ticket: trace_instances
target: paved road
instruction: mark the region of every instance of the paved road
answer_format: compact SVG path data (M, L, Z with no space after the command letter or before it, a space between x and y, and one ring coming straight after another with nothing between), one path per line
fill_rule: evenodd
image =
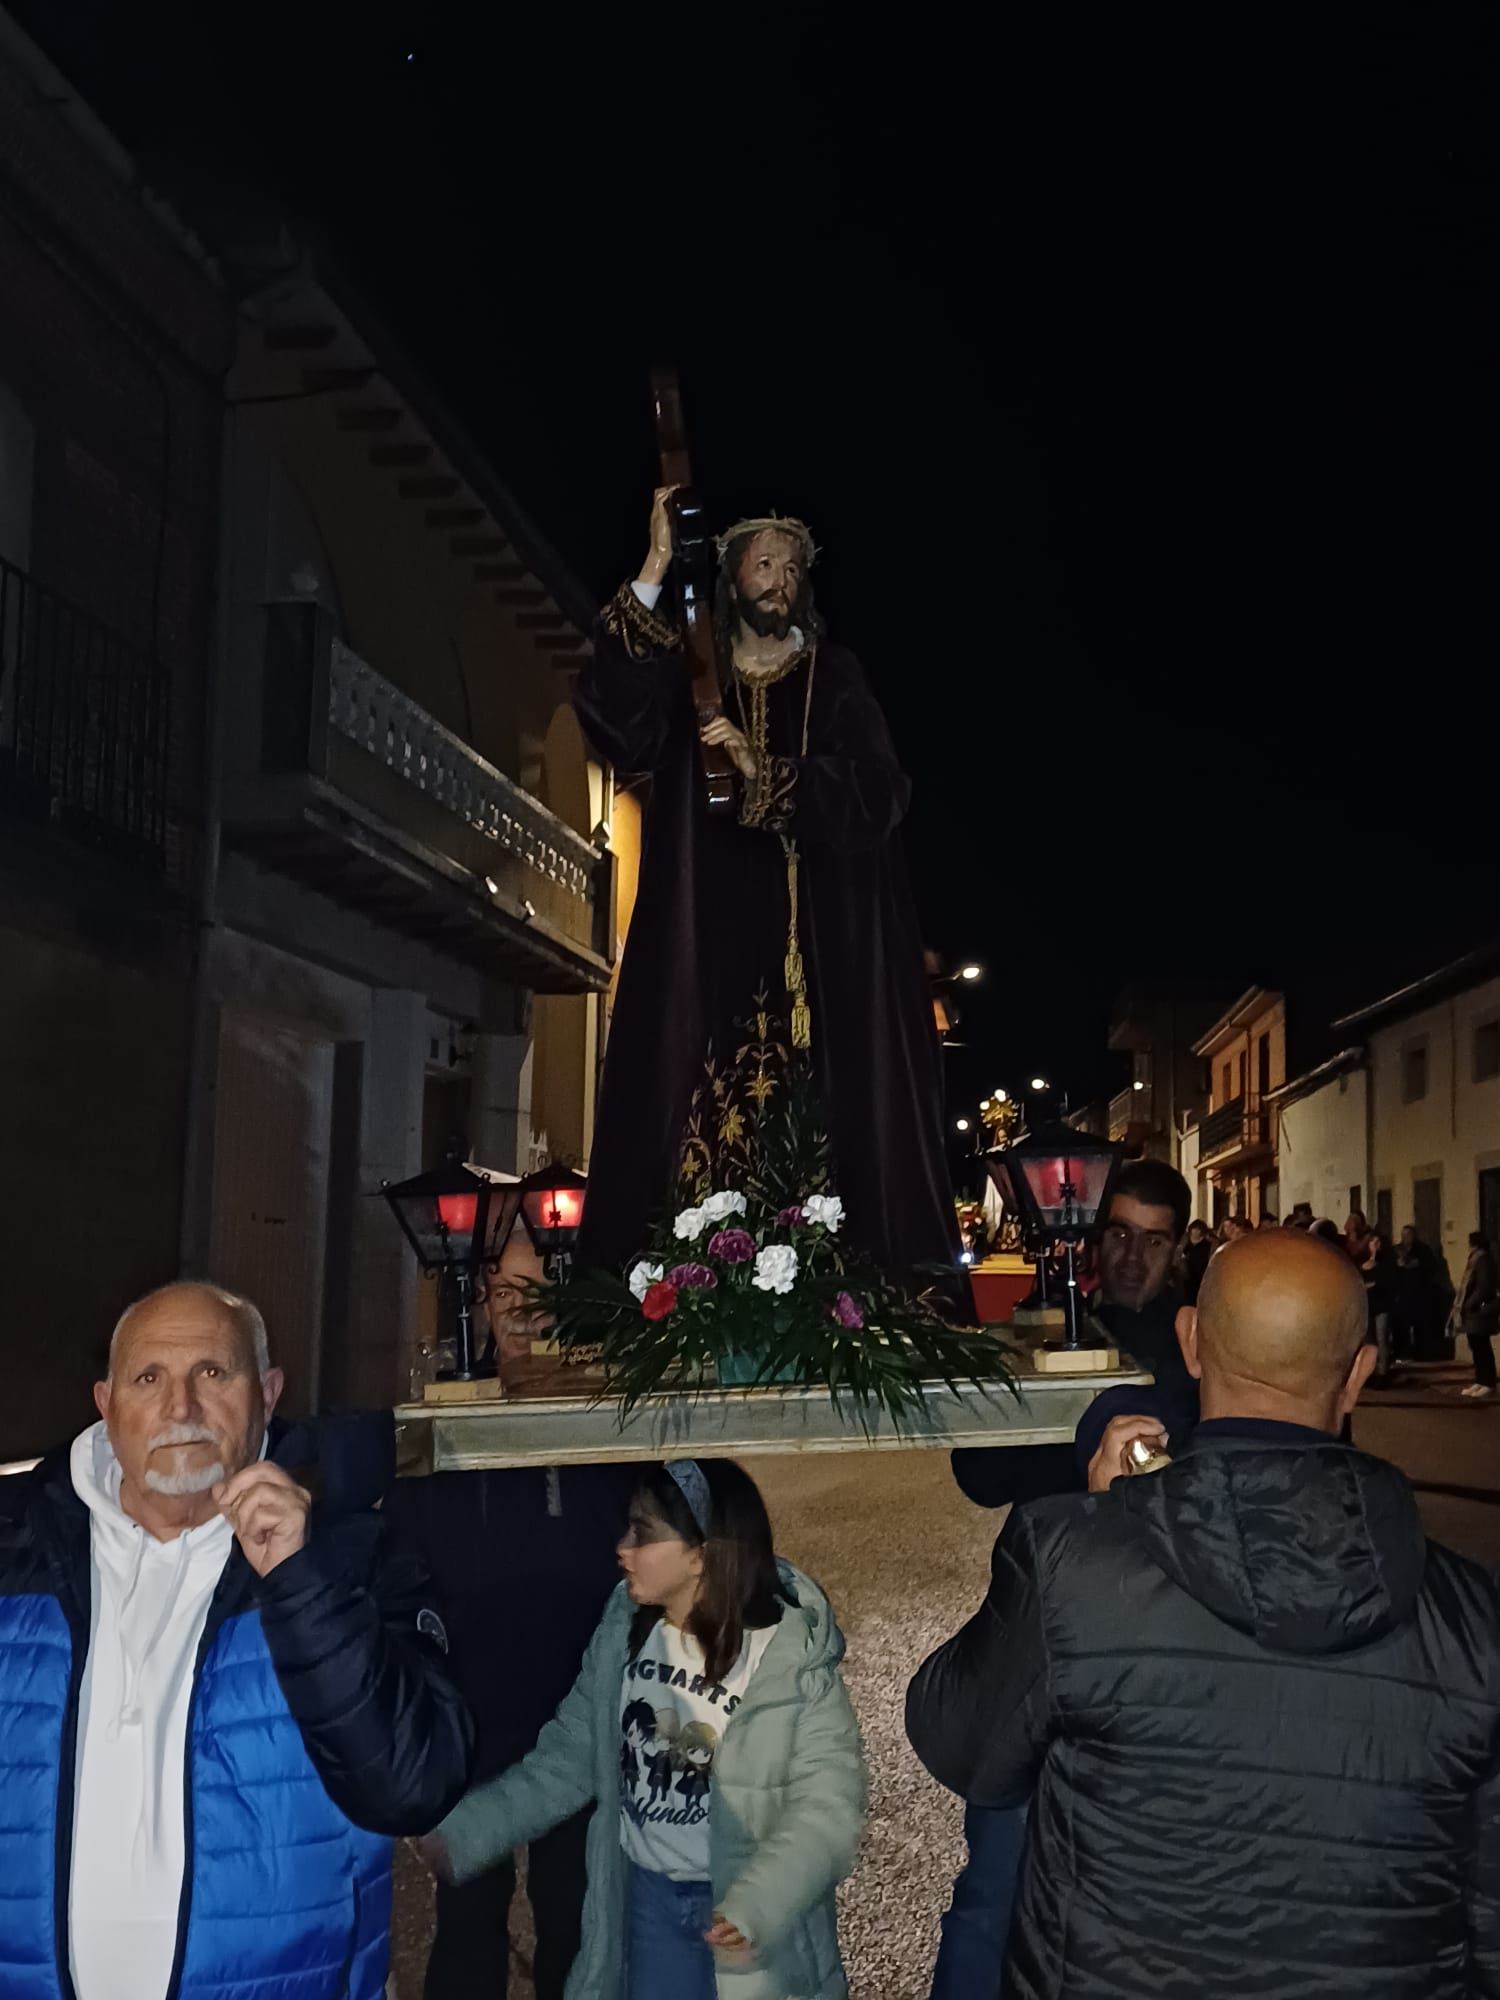
M872 1781L871 1824L858 1870L841 1895L841 1929L854 2000L925 2000L941 1911L962 1849L959 1805L928 1780L905 1744L900 1720L906 1682L926 1652L961 1623L982 1598L999 1517L970 1506L952 1486L946 1453L919 1451L909 1455L859 1454L755 1461L754 1469L772 1510L780 1548L830 1591L849 1641L847 1676L865 1734ZM1450 1369L1422 1371L1409 1383L1367 1398L1356 1417L1356 1443L1400 1463L1415 1483L1430 1535L1500 1571L1500 1405L1473 1405L1458 1398L1467 1374ZM428 1898L409 1869L403 1869L397 1919L400 2000L417 2000L430 1923ZM522 1928L510 2000L532 2000Z

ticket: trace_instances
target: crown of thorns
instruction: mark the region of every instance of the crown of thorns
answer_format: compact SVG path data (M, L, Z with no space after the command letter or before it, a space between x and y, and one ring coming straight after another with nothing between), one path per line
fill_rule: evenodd
M806 567L810 569L815 562L818 551L811 531L805 523L793 517L771 515L741 520L715 539L719 558L723 560L730 546L742 538L748 538L765 531L776 531L793 537L801 546Z

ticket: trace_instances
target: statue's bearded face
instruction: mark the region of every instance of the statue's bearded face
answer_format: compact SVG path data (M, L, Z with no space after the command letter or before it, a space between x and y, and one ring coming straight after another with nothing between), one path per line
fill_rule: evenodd
M749 630L761 637L783 639L789 635L804 597L806 570L801 542L797 537L775 530L762 530L752 538L742 554L734 580L735 609Z

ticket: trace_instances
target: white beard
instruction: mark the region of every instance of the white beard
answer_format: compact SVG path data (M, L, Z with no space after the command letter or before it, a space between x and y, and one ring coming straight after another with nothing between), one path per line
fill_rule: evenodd
M170 1497L183 1497L203 1493L225 1478L223 1464L216 1462L208 1466L185 1472L170 1474L149 1470L143 1476L143 1485L154 1493Z

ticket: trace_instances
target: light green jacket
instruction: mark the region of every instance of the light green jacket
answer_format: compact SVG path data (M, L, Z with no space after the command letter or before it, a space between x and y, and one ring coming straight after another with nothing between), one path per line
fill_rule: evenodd
M790 1603L717 1750L710 1824L710 1867L715 1906L752 1943L752 1965L717 1967L720 2000L843 2000L848 1991L837 1947L834 1889L854 1866L866 1804L865 1770L857 1723L839 1670L845 1644L820 1587L783 1562L778 1566ZM438 1829L459 1882L477 1876L516 1846L527 1843L597 1800L588 1838L588 1876L581 1948L566 1988L567 2000L621 2000L624 1995L627 1867L620 1840L621 1695L633 1608L622 1584L611 1597L573 1687L529 1755L502 1776L469 1792Z

